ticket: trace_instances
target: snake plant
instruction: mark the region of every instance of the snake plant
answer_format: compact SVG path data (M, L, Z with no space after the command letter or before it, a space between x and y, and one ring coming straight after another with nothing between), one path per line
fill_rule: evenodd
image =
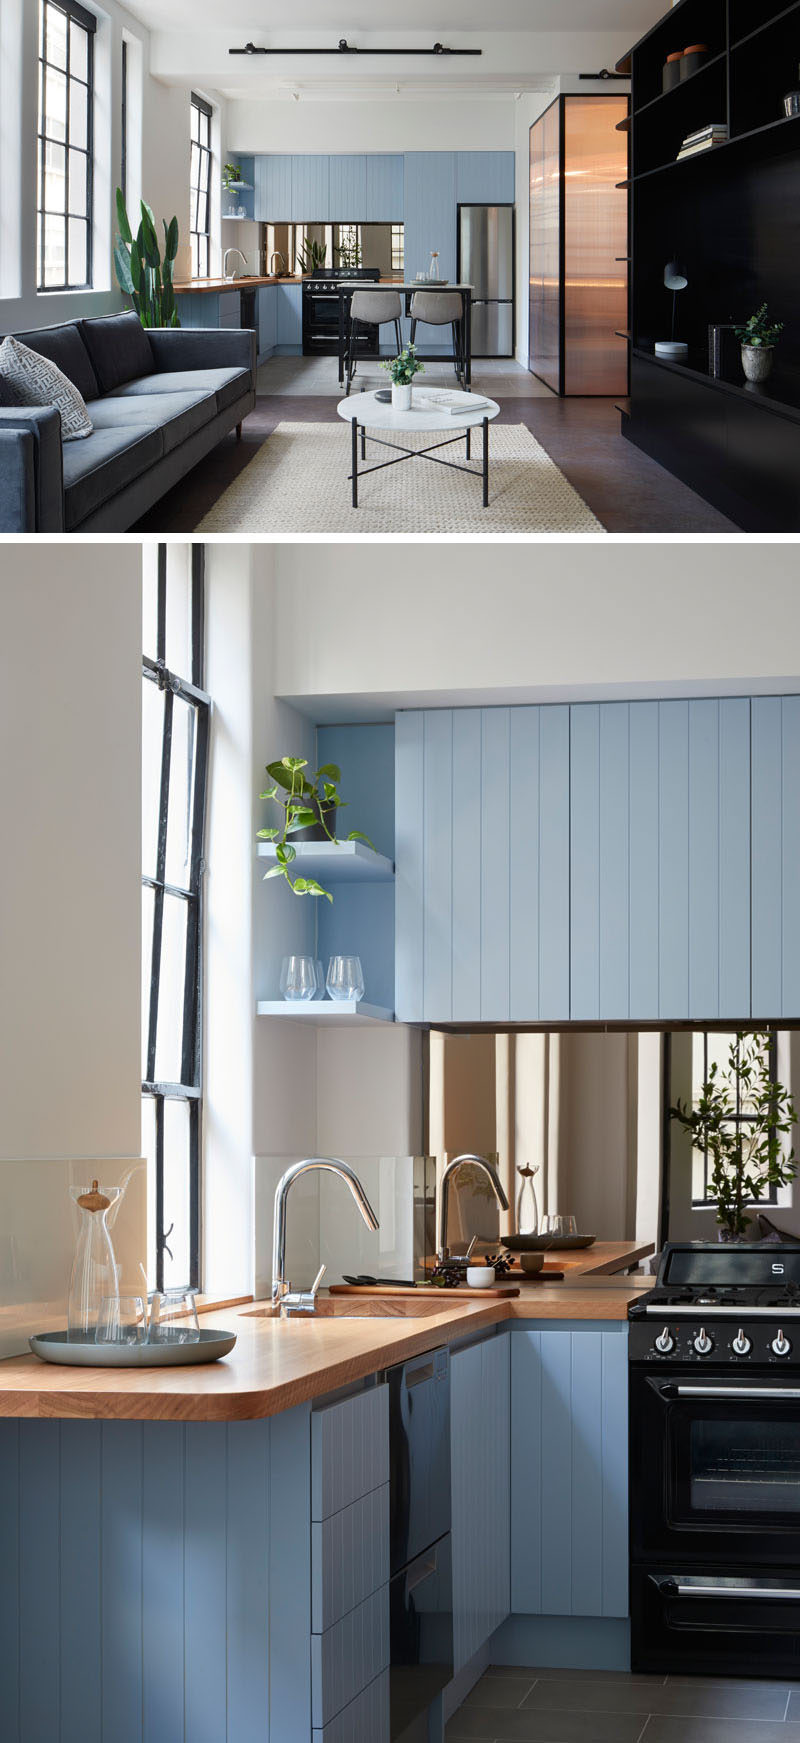
M154 214L145 201L141 200L141 221L135 238L132 232L122 191L118 188L116 194L116 206L119 231L114 250L116 276L121 289L131 298L136 312L144 328L180 325L175 303L173 284L173 269L178 247L178 221L174 216L169 223L163 221L165 248L162 262Z

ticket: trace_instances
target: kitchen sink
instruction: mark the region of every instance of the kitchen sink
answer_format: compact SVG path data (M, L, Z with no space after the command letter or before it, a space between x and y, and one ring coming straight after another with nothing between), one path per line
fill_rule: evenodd
M423 1318L440 1312L454 1301L454 1292L442 1292L442 1301L430 1296L379 1296L360 1297L356 1296L318 1297L313 1314L294 1313L286 1317L302 1320L329 1318L361 1319L366 1318ZM274 1310L269 1306L246 1311L244 1317L276 1317Z

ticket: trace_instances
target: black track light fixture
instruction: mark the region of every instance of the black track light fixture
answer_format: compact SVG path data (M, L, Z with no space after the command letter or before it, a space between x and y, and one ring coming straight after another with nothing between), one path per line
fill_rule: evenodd
M288 47L272 48L248 42L242 47L229 48L229 55L266 56L301 56L337 55L390 56L394 58L413 56L480 57L483 51L478 48L452 48L437 41L431 48L359 48L350 44L346 38L341 37L336 47Z

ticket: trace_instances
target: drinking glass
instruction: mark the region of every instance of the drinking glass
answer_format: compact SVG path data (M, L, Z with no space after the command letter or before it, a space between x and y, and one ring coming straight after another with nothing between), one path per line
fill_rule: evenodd
M360 1000L364 992L364 979L359 956L332 956L329 961L326 984L329 996L335 1000Z
M305 955L290 955L283 958L280 979L280 988L285 1000L310 1000L314 998L317 985L315 958Z
M154 1292L151 1298L148 1341L152 1343L184 1344L199 1341L200 1331L195 1295L192 1290L176 1288Z
M564 1239L576 1237L578 1232L576 1217L569 1215L553 1214L543 1216L541 1230L542 1234L548 1234L558 1238Z
M316 959L315 963L316 977L316 986L315 997L318 999L324 999L326 990L326 978L324 965L322 959Z
M147 1315L144 1298L140 1295L119 1294L104 1297L100 1306L95 1334L96 1343L111 1343L121 1345L132 1345L143 1344L147 1338Z

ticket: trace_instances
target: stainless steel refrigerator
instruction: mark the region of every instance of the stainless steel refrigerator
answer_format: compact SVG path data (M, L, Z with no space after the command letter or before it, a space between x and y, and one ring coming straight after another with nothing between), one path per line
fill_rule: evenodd
M463 205L458 207L458 274L460 282L473 285L472 312L472 353L474 357L512 357L514 350L514 208L510 205Z

